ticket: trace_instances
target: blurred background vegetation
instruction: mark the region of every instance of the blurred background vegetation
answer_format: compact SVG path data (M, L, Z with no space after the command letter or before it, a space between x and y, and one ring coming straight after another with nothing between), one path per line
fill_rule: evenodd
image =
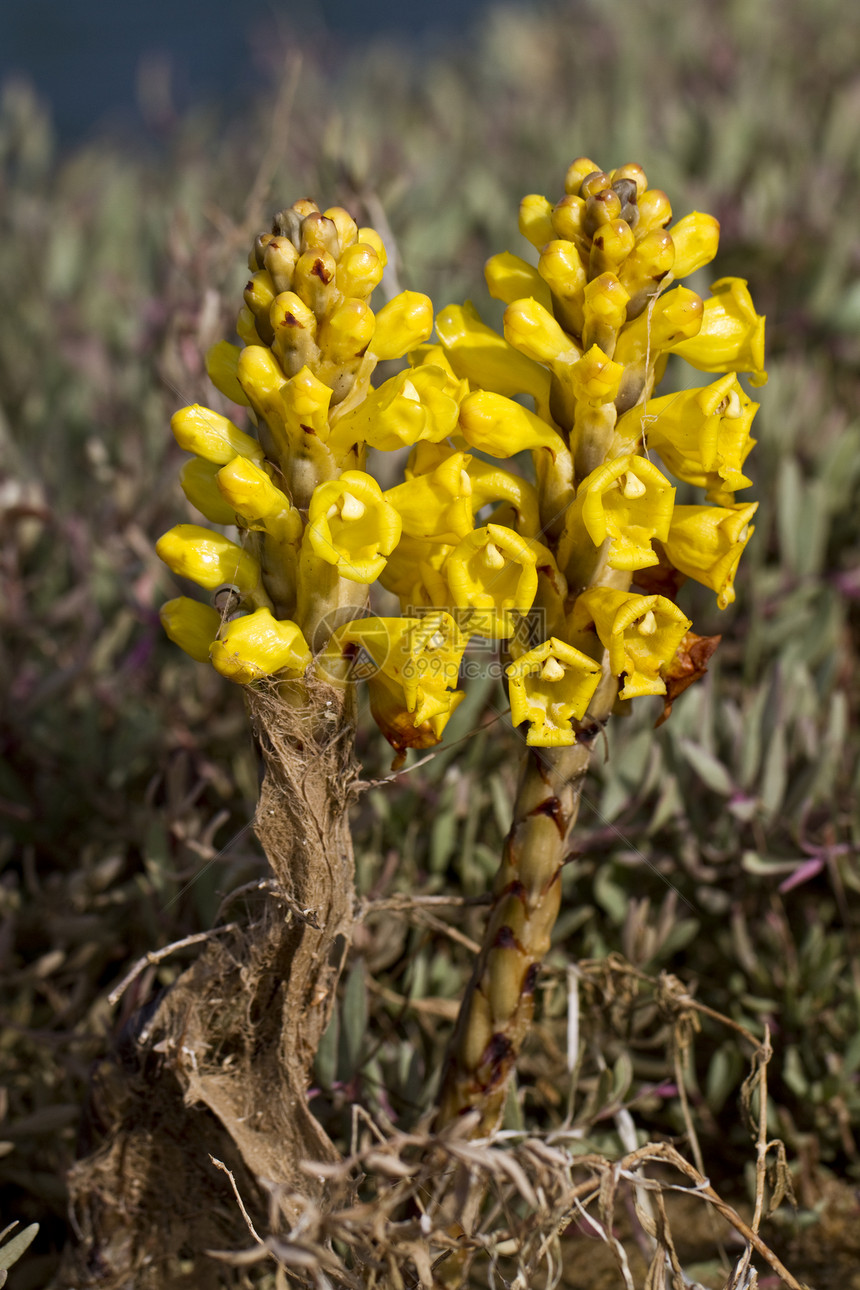
M619 954L648 976L671 971L710 1008L773 1040L771 1132L786 1139L803 1210L815 1214L831 1176L860 1180L860 859L858 673L860 618L860 32L849 0L562 1L544 6L488 9L471 33L423 57L382 38L334 61L317 42L286 41L241 113L193 104L144 138L119 133L60 149L47 108L22 79L5 82L0 105L0 965L4 980L0 1050L0 1215L42 1228L12 1279L23 1290L47 1284L66 1233L65 1171L75 1156L90 1069L128 1021L189 959L180 954L146 970L114 1009L106 996L140 955L212 925L230 892L264 872L251 829L259 772L240 693L163 639L156 609L176 589L152 551L156 537L191 512L179 488L170 412L207 394L202 352L233 329L250 237L300 194L344 205L394 239L402 285L429 292L437 306L468 296L495 322L481 273L488 253L525 247L515 230L518 201L528 191L559 197L567 164L583 152L607 167L636 159L681 213L707 209L722 221L721 255L698 287L727 272L745 277L768 324L768 373L750 466L760 507L733 608L720 616L707 592L684 592L697 629L725 635L706 681L679 699L670 722L654 734L659 701L612 725L567 872L568 894L510 1121L555 1125L569 1112L564 1061L568 963ZM317 1105L332 1133L347 1131L354 1101L407 1127L427 1108L482 912L469 906L446 921L421 911L376 913L366 921L344 984L345 1002L318 1059ZM354 821L361 890L366 894L485 892L507 827L520 741L498 714L506 703L490 677L474 683L438 755L415 772L365 794ZM708 1172L742 1187L750 1140L736 1103L750 1053L721 1022L705 1020L684 1072L667 1052L658 1008L628 1007L621 1021L586 987L580 1091L593 1141L609 1150L624 1106L644 1133L684 1134L676 1078L683 1073ZM391 753L367 720L358 739L367 778L385 776Z

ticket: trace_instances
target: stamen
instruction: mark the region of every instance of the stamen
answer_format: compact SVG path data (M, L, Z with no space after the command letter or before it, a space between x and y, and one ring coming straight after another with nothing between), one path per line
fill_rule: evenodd
M357 520L362 518L366 510L366 505L349 492L344 492L343 497L341 511L342 518L348 520Z

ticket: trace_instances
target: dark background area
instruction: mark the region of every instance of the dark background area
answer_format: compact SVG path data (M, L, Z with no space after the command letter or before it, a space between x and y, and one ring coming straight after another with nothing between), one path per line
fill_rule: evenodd
M479 21L488 0L435 0L429 5L380 0L359 5L346 0L197 0L149 0L144 4L106 0L30 0L26 5L5 0L0 6L0 81L11 75L24 75L51 106L61 142L71 145L102 129L133 131L164 126L194 103L217 101L222 107L239 109L292 45L312 43L327 62L341 60L382 36L428 55ZM516 0L511 7L523 10L535 6L527 0Z

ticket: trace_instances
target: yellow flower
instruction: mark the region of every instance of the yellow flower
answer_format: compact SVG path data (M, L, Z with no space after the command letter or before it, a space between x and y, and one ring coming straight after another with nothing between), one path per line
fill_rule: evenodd
M570 380L573 391L578 402L595 408L607 403L613 402L618 392L624 369L621 365L610 360L595 343L570 370Z
M675 257L673 267L673 277L678 280L691 274L712 261L718 250L720 227L719 222L710 214L699 212L690 212L671 228L671 235L675 250Z
M701 328L697 335L673 346L673 351L700 370L710 372L741 371L750 373L753 385L763 385L767 379L764 370L764 339L765 317L756 314L745 280L728 276L712 285L713 295L704 302L704 313Z
M171 427L179 447L208 461L222 465L239 455L259 461L263 459L263 451L258 441L241 430L228 418L214 411L196 404L179 410L171 417Z
M649 355L653 360L665 350L678 347L681 342L696 336L701 329L704 310L702 298L688 288L679 286L657 297L652 304L621 330L613 357L621 364L633 364Z
M607 562L610 568L629 571L646 568L659 562L651 546L652 538L663 539L668 532L674 501L675 490L657 468L647 459L633 454L616 457L599 467L583 480L568 514L559 546L558 561L561 570L567 570L572 562L581 558L580 548L584 540L599 548L607 539L609 543Z
M217 484L223 497L241 518L246 528L266 531L281 540L297 543L301 539L302 527L301 516L284 492L275 485L264 470L249 460L238 457L218 471Z
M512 722L516 727L524 721L530 721L526 744L540 747L568 746L576 742L571 722L582 718L600 680L601 668L598 663L571 645L553 637L522 655L507 667Z
M524 298L513 301L505 311L503 324L505 338L521 353L539 363L559 364L571 363L579 357L580 351L571 337L567 334L548 308L534 298Z
M484 273L490 295L508 304L527 298L532 298L546 309L551 309L551 292L535 267L510 252L502 252L491 257L486 263Z
M160 609L160 619L165 632L171 640L197 661L208 662L210 647L217 635L221 625L221 615L211 606L184 596L169 600Z
M463 384L442 367L434 364L424 364L396 375L371 392L363 402L336 419L329 442L332 451L339 460L353 445L365 443L380 450L389 451L414 444L420 439L438 441L448 436L456 427L460 399L465 391Z
M659 453L666 466L678 479L707 489L713 500L724 500L724 495L749 486L751 482L742 472L742 466L756 441L750 437L750 427L758 407L746 394L732 372L707 387L691 389L649 400L646 406L634 408L620 417L615 428L619 440L635 440L640 434L644 422L647 446Z
M468 380L471 385L506 396L528 394L533 397L538 414L548 413L551 376L549 371L519 352L502 337L482 322L473 305L467 304L463 306L449 305L436 318L436 330L451 366L459 378Z
M251 554L223 535L194 524L175 525L156 542L156 552L176 575L185 577L212 591L223 583L228 583L236 587L243 597L265 605L269 599L262 588L260 562Z
M448 557L444 569L455 607L465 612L457 616L464 630L495 639L504 639L514 634L519 620L532 606L537 588L536 554L531 544L510 529L500 525L489 524L467 535Z
M228 526L236 524L236 513L219 490L217 479L219 469L219 465L196 456L186 462L180 472L180 483L186 497L196 509L212 523Z
M351 581L368 584L376 580L385 565L386 559L400 538L401 520L396 510L387 503L376 480L362 471L346 471L337 479L317 485L310 500L306 537L317 556L326 562L335 566L341 576Z
M666 684L659 673L670 663L691 623L673 601L658 595L642 595L599 586L588 589L578 597L569 621L569 632L575 637L593 624L600 642L608 652L610 669L613 675L626 678L619 697L626 699L646 695L666 693Z
M527 480L500 467L474 457L468 457L466 467L472 486L471 506L474 513L490 502L505 501L513 507L516 513L516 531L522 536L529 538L537 537L540 527L537 490Z
M521 201L519 210L518 225L520 233L539 251L554 237L552 221L553 205L544 195L531 194L524 197Z
M494 456L504 458L523 450L545 448L549 450L554 458L567 452L564 442L558 432L541 417L502 395L485 390L477 390L466 397L460 407L459 424L464 437L471 446Z
M318 342L322 359L337 364L347 364L365 352L374 336L376 319L368 303L356 298L347 298L323 321L319 329Z
M249 406L249 401L237 378L237 371L240 348L222 339L212 346L206 354L206 367L209 378L216 389L232 402L242 406Z
M370 350L375 357L381 360L399 359L417 346L428 340L433 328L433 304L428 296L412 291L403 291L376 313L376 326Z
M384 493L386 502L398 512L402 522L403 532L412 537L446 543L456 543L473 529L472 510L472 483L466 468L469 458L462 452L449 452L436 468L425 474L417 475Z
M759 503L747 503L728 507L688 505L675 508L668 534L662 543L673 566L683 573L717 592L719 608L724 609L735 600L734 580L741 555L754 530L751 520Z
M260 608L254 613L232 619L222 628L221 637L212 644L210 654L211 663L221 675L240 684L249 684L263 677L284 671L301 675L310 664L312 655L299 627L293 622L276 620L267 608Z
M379 576L380 584L400 599L402 612L408 615L417 609L427 606L445 607L449 602L450 596L447 583L441 571L449 553L453 550L453 545L433 542L402 535L400 541L388 559L385 568Z

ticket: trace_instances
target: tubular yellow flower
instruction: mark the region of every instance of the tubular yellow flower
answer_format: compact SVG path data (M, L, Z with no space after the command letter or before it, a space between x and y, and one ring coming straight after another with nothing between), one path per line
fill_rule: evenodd
M672 227L671 234L675 249L675 256L673 268L673 277L678 280L691 274L712 261L716 255L718 249L720 230L719 222L711 215L695 211L686 215Z
M366 443L375 448L388 451L415 443L423 434L428 424L428 413L414 381L412 372L404 371L391 378L369 394L356 408L345 413L335 421L327 444L338 461L353 445Z
M582 719L602 675L601 665L571 645L553 637L522 655L507 667L512 723L516 726L527 720L530 724L526 739L529 746L546 747L569 746L575 742L575 735L570 721Z
M562 239L553 239L544 246L539 257L538 271L551 290L554 303L554 312L565 329L576 336L581 335L583 323L582 307L584 291L588 278L587 267L576 244Z
M681 342L697 335L701 328L704 309L702 298L688 288L680 286L658 297L652 308L645 310L631 323L625 326L619 335L614 356L615 360L623 364L634 364L648 353L655 359L662 351L675 347L676 353Z
M710 372L739 371L752 373L750 379L754 385L764 384L767 378L764 369L764 339L765 317L756 314L745 280L728 276L712 284L713 295L705 301L701 330L694 336L674 345L671 349L698 369Z
M219 490L217 478L219 465L199 457L194 457L185 463L180 472L180 483L186 497L206 519L216 524L228 526L237 523L235 509L231 507Z
M623 365L610 360L595 343L570 369L570 383L578 403L586 404L594 408L606 403L613 402L617 395L623 374Z
M538 415L548 414L551 372L519 352L502 337L482 323L475 308L468 304L463 306L449 306L436 317L436 330L452 368L460 378L468 380L470 384L506 396L529 394L534 398Z
M513 635L520 617L531 608L537 589L536 555L531 545L512 530L501 525L489 524L466 536L448 557L444 571L455 607L471 613L458 616L465 630L493 639L504 639Z
M526 449L547 448L555 459L567 450L561 437L544 419L506 397L486 390L477 390L464 400L460 409L459 422L462 433L470 445L493 456L504 458Z
M356 298L347 298L319 325L318 340L322 359L335 364L348 363L365 352L374 336L376 320L372 310L366 302Z
M259 561L251 554L223 535L194 524L175 525L156 542L156 553L176 575L188 578L203 587L213 590L225 582L236 586L242 596L259 604L266 604L268 599L261 585L261 571Z
M427 417L421 436L422 440L437 443L456 432L461 401L468 393L468 382L457 378L448 371L448 365L425 363L413 367L410 379L421 400Z
M560 360L569 363L579 358L579 349L548 308L532 297L514 300L505 311L503 324L505 339L520 352L536 362L553 364Z
M618 269L619 279L629 294L628 318L635 318L656 293L672 271L676 256L676 251L672 235L665 230L655 229L640 240Z
M456 543L473 530L472 507L472 483L466 468L469 458L462 452L450 453L429 473L418 475L384 493L385 501L398 512L404 532L411 537L445 543Z
M267 608L260 608L253 613L233 619L222 628L221 637L212 644L210 654L211 663L221 675L239 684L249 684L266 676L285 671L295 674L302 674L312 661L312 655L299 627L293 622L276 620Z
M428 340L433 328L433 304L428 296L412 291L403 291L376 313L376 326L370 350L377 359L386 360L401 358L412 349Z
M610 669L614 675L626 678L619 697L625 699L646 695L666 693L666 685L660 674L670 663L691 623L674 602L658 595L641 595L605 587L594 587L582 593L577 600L570 621L569 630L574 637L593 624L601 643L608 652Z
M508 304L527 298L532 298L548 310L551 309L551 293L547 285L534 267L519 257L509 252L502 252L491 257L487 262L484 270L486 283L491 296Z
M381 585L398 597L404 614L411 615L416 609L429 606L444 608L451 600L446 580L441 572L448 555L453 549L453 544L433 543L403 535L399 543L389 557L385 568L379 577Z
M368 241L362 240L352 245L343 252L337 265L336 276L337 287L344 296L367 300L382 279L384 263L376 248L370 245Z
M302 525L301 516L285 493L274 484L266 472L253 462L237 457L218 472L217 485L223 497L233 510L240 515L245 526L251 529L261 529L283 540L296 544L301 539Z
M741 555L754 531L751 519L758 507L757 502L728 507L688 505L676 507L667 537L662 540L670 563L681 572L716 591L719 609L724 609L735 600L734 580Z
M259 442L241 430L228 418L210 409L195 404L179 410L171 417L171 428L180 447L210 462L223 465L239 455L261 462L263 451Z
M635 233L637 241L644 239L652 230L664 228L672 221L672 209L670 201L666 193L658 189L647 189L639 193L638 200L638 208L639 216Z
M596 344L606 352L608 357L612 357L611 349L606 346L609 341L614 349L616 331L620 330L627 318L627 308L630 296L617 275L607 272L590 281L585 289L583 310L584 318L583 346L586 351Z
M237 378L237 368L240 348L225 340L221 340L212 346L206 354L206 367L209 378L216 389L232 402L241 406L249 406L249 401Z
M552 205L546 197L534 193L523 198L520 204L518 225L520 233L540 251L554 236L552 221Z
M305 364L318 365L320 354L316 338L317 328L317 317L312 308L294 290L275 296L270 308L269 317L273 332L272 348L284 371L286 377L293 375Z
M599 547L608 540L607 564L610 568L630 571L645 568L658 563L658 558L651 546L652 538L664 539L668 532L673 509L675 490L657 468L647 459L633 454L612 459L591 473L581 484L567 518L558 551L558 564L575 585L577 579L570 566L582 560L581 546L588 541Z
M279 406L283 408L288 425L294 437L298 438L308 431L325 443L329 434L329 411L332 398L332 389L317 378L308 367L304 366L279 388Z
M516 530L522 537L535 538L540 530L538 495L535 487L522 477L471 456L467 461L467 469L472 485L471 505L473 513L490 502L506 501L516 510Z
M384 499L379 485L372 477L361 471L346 471L339 478L317 485L310 500L306 538L319 558L336 567L342 577L357 583L372 583L385 566L386 558L398 543L401 531L401 520L396 510Z
M171 640L197 661L208 662L210 647L216 637L221 625L221 617L214 607L184 596L168 600L160 609L160 618L164 631Z
M263 263L270 276L277 294L290 291L292 288L295 267L300 253L288 237L271 235L268 239L263 251Z
M707 489L712 500L725 500L725 495L750 485L751 481L742 473L743 464L756 441L750 437L750 427L758 407L746 394L732 372L707 387L691 389L649 400L646 406L633 409L620 417L615 427L619 441L634 441L640 436L644 420L647 446L659 453L666 466L678 479Z

